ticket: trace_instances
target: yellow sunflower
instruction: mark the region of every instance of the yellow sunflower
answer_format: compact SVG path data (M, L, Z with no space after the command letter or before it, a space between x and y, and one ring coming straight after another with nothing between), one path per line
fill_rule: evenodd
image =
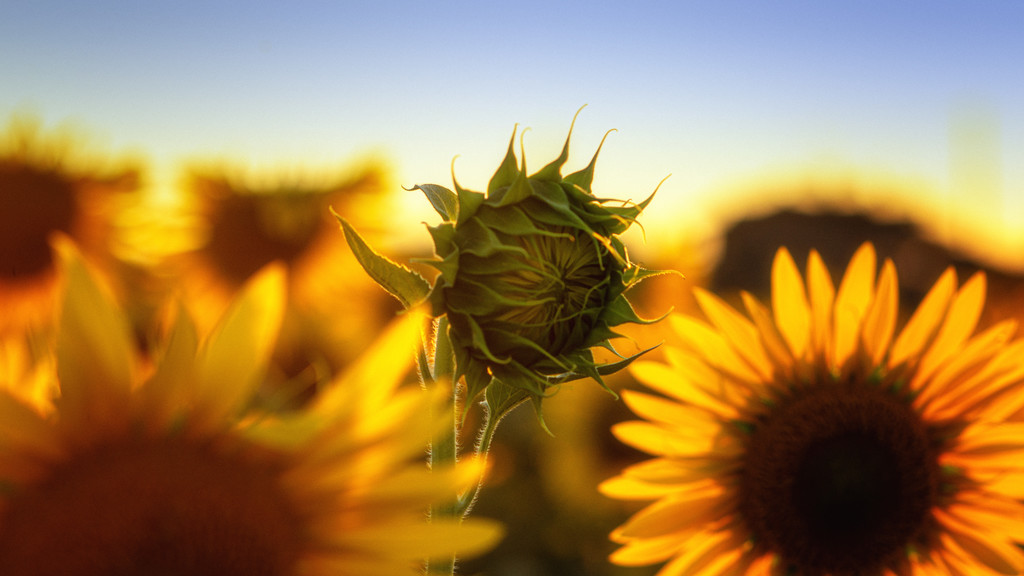
M167 258L167 272L183 284L191 309L200 317L216 316L245 281L270 262L281 262L287 267L287 302L281 333L273 352L265 390L270 404L295 406L324 379L353 361L400 308L361 271L330 212L331 208L366 225L374 236L382 235L387 218L388 171L378 162L364 162L347 171L330 174L243 171L225 166L191 170L180 210L187 225L180 227L176 243L181 250Z
M57 290L57 275L49 244L50 236L56 233L70 235L92 260L102 262L109 257L109 243L114 227L116 198L136 188L139 170L123 162L118 167L87 157L70 134L59 132L43 137L37 121L21 117L15 118L0 140L0 310L0 335L20 332L29 326L45 325L52 317L52 306Z
M58 250L66 283L55 356L58 392L48 409L35 408L8 390L18 385L0 386L0 568L5 576L48 574L70 576L159 574L234 575L320 575L417 574L426 558L476 553L494 544L499 529L486 522L427 521L427 508L475 482L481 470L474 463L431 471L425 467L423 439L445 424L443 392L397 388L419 335L419 318L412 314L386 333L373 350L303 412L261 417L245 409L267 359L282 313L283 272L278 266L257 274L202 344L190 319L182 313L171 329L166 346L148 362L136 358L126 319L118 312L69 242L61 241Z
M610 559L625 566L667 562L658 575L951 575L1020 574L1024 569L1024 504L1024 423L1020 419L1024 398L1024 341L1009 342L1016 324L1008 320L974 335L985 297L985 276L976 274L960 287L952 268L943 274L896 336L898 288L895 266L887 260L876 278L876 256L871 244L857 250L837 290L816 251L809 255L806 284L787 250L778 251L772 270L772 312L748 294L742 295L749 319L703 289L695 295L709 323L683 315L672 320L682 345L666 351L667 363L637 363L633 373L663 397L633 391L623 395L633 411L645 420L620 423L613 428L617 438L654 456L602 484L602 492L617 499L655 500L614 531L611 538L622 545Z

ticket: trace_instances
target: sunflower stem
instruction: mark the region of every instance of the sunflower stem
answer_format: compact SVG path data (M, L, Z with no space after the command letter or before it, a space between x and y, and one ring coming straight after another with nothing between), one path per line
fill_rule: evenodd
M485 417L483 429L475 451L478 458L485 462L489 456L489 452L494 433L501 418L493 418L489 410L485 415ZM472 491L462 496L457 503L457 513L460 518L464 518L468 516L480 493L483 486L483 478L482 475Z
M452 398L453 406L457 402L456 391L456 384L454 380L454 354L448 334L448 319L442 316L437 322L433 339L433 362L430 376L435 382L448 380L453 388ZM430 465L432 469L442 466L454 464L457 460L457 429L458 425L457 410L452 410L452 427L447 427L431 440ZM456 559L454 555L449 558L427 563L427 574L440 574L454 576ZM431 513L431 517L457 517L459 500L457 496L453 501L433 506Z

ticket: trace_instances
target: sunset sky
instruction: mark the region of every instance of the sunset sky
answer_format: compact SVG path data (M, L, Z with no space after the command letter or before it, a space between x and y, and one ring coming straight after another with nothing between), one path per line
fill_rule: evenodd
M606 130L615 128L602 152L594 188L599 195L640 200L670 173L646 221L649 239L706 234L723 221L773 205L805 202L788 190L818 187L817 204L837 199L873 209L881 204L922 220L938 234L1004 263L1024 264L1024 202L1024 6L1016 2L635 2L226 2L139 2L100 0L87 2L0 2L0 119L28 111L53 126L69 120L113 153L132 151L147 159L155 193L172 188L185 162L223 158L257 167L325 167L375 154L391 163L401 186L431 182L449 185L451 160L462 185L481 190L499 162L514 126L529 127L525 140L528 165L535 169L556 155L576 110L586 104L575 128L570 169L585 165ZM400 191L410 225L432 217L427 203Z

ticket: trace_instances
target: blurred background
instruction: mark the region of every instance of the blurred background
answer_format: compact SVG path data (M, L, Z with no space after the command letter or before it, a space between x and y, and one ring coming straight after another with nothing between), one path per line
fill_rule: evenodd
M294 407L359 353L399 307L357 268L327 207L347 216L378 250L400 261L429 255L431 243L422 224L437 217L419 193L405 190L420 182L451 186L452 169L463 186L483 191L517 125L523 130L527 165L536 170L558 154L576 109L585 104L573 134L569 171L585 166L608 129L593 187L598 196L640 200L671 174L627 241L633 257L648 267L677 269L687 278L658 277L638 287L631 298L643 315L693 311L690 288L708 285L731 300L742 289L766 296L771 257L784 244L800 263L815 246L838 275L859 243L870 240L898 265L904 310L914 305L946 266L989 272L988 318L1024 315L1024 113L1024 7L1014 2L629 2L273 2L39 2L0 2L0 334L31 335L49 322L53 280L46 239L55 229L73 236L133 313L143 349L157 338L165 301L182 294L201 317L209 317L253 271L271 260L285 260L291 272L287 321L261 401L272 407ZM601 498L595 485L643 456L617 443L607 428L631 415L594 383L576 382L545 403L546 419L554 437L542 433L530 409L520 410L501 425L494 453L495 470L475 513L500 519L511 528L507 540L489 556L463 564L464 575L646 575L656 569L611 567L607 533L639 507ZM634 330L623 351L672 339L657 327ZM636 386L626 374L610 380L613 387Z

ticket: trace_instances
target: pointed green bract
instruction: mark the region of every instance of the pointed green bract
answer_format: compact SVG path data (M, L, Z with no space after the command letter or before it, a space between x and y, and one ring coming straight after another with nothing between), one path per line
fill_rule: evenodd
M351 250L361 265L371 278L387 291L398 299L406 309L410 308L424 301L430 293L430 284L417 273L386 258L373 250L344 218L335 214L341 225Z

